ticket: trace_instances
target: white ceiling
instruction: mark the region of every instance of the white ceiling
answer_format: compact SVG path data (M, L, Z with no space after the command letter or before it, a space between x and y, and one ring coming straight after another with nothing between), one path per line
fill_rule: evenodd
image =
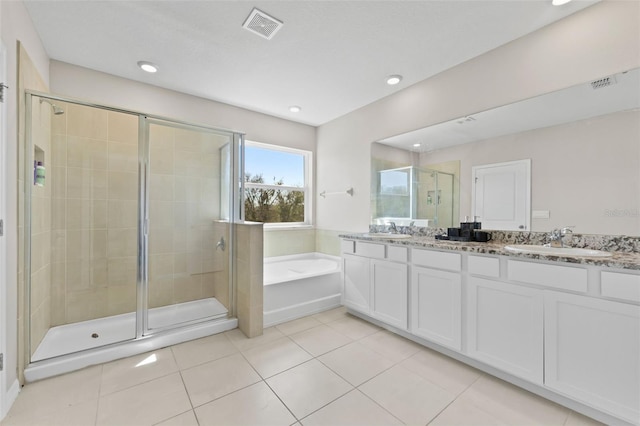
M393 93L540 28L595 3L600 0L577 0L559 7L551 6L551 0L442 0L333 1L313 0L250 1L190 0L162 1L26 0L26 6L48 54L53 59L312 125L320 125ZM285 23L270 41L241 28L254 6ZM135 65L140 59L158 64L160 70L155 74L144 73ZM387 86L383 81L389 74L400 74L405 77L398 86ZM289 105L300 105L303 111L296 114L288 112Z
M615 112L633 110L640 108L640 69L637 68L611 76L615 83L609 86L594 89L589 82L496 108L384 139L380 143L411 151L428 152L448 147L520 132L583 120ZM419 148L413 145L420 144Z

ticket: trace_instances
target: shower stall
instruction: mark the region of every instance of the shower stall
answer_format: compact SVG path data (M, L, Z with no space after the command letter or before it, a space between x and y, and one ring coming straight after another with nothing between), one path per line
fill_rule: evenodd
M410 166L397 168L381 170L377 172L377 177L373 218L374 223L382 225L392 221L398 225L405 225L413 224L424 227L437 227L446 228L454 225L454 175L440 171Z
M88 365L110 359L109 352L125 355L236 328L233 273L234 234L232 224L237 214L241 169L239 160L243 142L243 134L120 109L91 104L29 91L26 95L26 146L24 155L25 227L25 338L26 376L28 380L63 372L79 363Z

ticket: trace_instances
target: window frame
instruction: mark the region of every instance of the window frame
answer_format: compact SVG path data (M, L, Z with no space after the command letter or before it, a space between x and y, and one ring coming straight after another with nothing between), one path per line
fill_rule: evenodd
M277 228L277 229L288 228L313 227L313 151L305 150L278 145L269 144L245 139L244 144L244 151L248 147L253 147L261 149L299 155L303 157L303 171L304 183L302 187L295 186L252 183L246 181L246 171L245 166L246 154L243 152L243 172L242 179L243 183L242 200L242 216L246 221L245 208L245 194L246 190L251 188L260 189L274 189L303 192L304 196L304 221L300 222L280 222L264 223L264 229Z

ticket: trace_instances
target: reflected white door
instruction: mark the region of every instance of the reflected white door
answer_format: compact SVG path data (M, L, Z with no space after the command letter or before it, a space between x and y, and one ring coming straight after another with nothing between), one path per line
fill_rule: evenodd
M477 166L472 167L472 182L473 186L472 199L472 209L477 221L482 222L482 227L486 229L513 230L518 230L522 231L530 229L531 170L531 159Z

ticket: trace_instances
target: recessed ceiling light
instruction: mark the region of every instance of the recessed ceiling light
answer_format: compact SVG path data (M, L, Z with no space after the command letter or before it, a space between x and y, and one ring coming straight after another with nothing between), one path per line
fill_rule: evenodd
M153 73L157 72L158 68L156 65L150 62L144 61L139 61L137 64L141 69L149 73Z
M386 78L386 83L389 85L395 85L399 83L402 79L402 76L400 75L391 75Z
M552 0L552 5L557 6L559 6L570 2L572 0Z
M414 142L413 147L417 148L421 146L421 143L415 143Z
M297 113L301 111L303 109L299 106L294 105L289 107L289 111L293 113Z

